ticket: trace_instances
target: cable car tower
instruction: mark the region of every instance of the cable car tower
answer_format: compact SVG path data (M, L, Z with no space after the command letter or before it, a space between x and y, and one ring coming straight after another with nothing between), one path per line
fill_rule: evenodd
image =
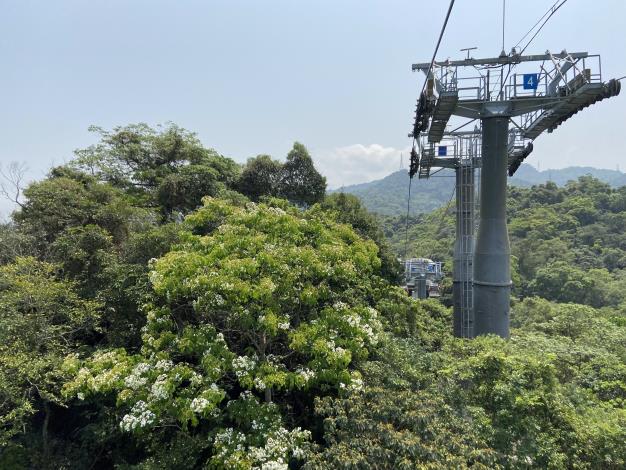
M420 178L429 178L432 167L448 167L456 170L457 217L454 268L454 334L463 337L473 337L484 334L496 334L505 338L509 337L510 265L510 251L506 220L506 197L507 175L512 176L525 158L532 152L534 140L545 131L549 133L581 110L603 99L618 95L621 87L619 80L602 81L600 57L586 52L527 55L522 55L514 49L511 53L484 59L468 58L454 61L414 64L411 69L428 75L425 89L419 97L412 135L418 144L418 149L411 152L410 177L417 173ZM470 132L446 132L451 116L469 119L461 128L477 120L481 125ZM479 222L475 236L475 170L480 167Z

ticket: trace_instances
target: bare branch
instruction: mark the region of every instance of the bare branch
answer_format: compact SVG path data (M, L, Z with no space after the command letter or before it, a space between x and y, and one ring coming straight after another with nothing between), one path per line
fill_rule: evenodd
M24 206L20 200L22 195L24 184L25 175L28 169L25 163L11 162L5 171L0 165L0 196L5 198L23 208Z

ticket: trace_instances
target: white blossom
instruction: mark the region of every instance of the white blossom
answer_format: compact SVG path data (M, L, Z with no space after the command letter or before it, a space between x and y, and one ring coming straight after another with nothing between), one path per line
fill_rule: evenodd
M254 380L254 384L257 389L261 391L264 391L266 388L267 387L265 383L262 378L258 377L257 376Z
M171 360L163 359L156 362L155 369L159 370L166 371L170 370L173 366L173 362Z
M216 451L215 459L226 468L230 468L241 462L235 454L243 452L246 456L246 462L252 465L252 470L287 470L290 456L301 459L305 456L304 450L298 445L303 441L310 440L310 432L297 428L291 431L281 427L266 433L265 444L261 446L246 446L246 435L230 428L223 430L216 435L214 443ZM254 431L261 432L266 432L263 424L253 419L251 426Z
M123 431L128 432L132 431L138 428L143 428L154 423L156 417L154 413L148 409L147 404L140 399L132 408L130 413L125 415L120 423L120 427Z
M192 372L192 374L190 378L190 383L195 386L201 385L203 380L201 375L196 372Z
M193 399L190 406L191 410L197 413L202 413L205 409L211 405L210 401L204 398L200 397Z
M284 461L280 460L275 460L277 461L269 461L262 464L260 468L262 470L288 470L288 466Z
M247 356L239 356L233 360L232 363L233 368L236 375L239 378L243 377L249 373L255 368L256 364L256 360Z
M304 380L306 382L307 382L315 377L315 372L307 368L298 368L296 371L297 374L301 376Z
M368 306L367 309L372 319L376 319L377 318L379 314L377 310L373 308Z
M163 400L169 398L169 393L166 386L167 375L163 374L159 375L157 379L151 388L151 395L158 400Z
M268 210L271 213L281 216L286 214L286 213L283 209L276 207L269 207Z
M343 383L338 384L340 385L340 389L345 390L347 390L353 392L361 391L363 388L363 383L362 379L355 377L353 377L348 385L342 382Z
M352 391L361 391L363 388L363 383L362 379L357 378L353 378L348 388Z
M146 385L148 379L142 375L146 373L152 368L149 364L145 363L140 363L135 366L131 374L126 377L124 381L126 386L131 389L136 390L145 385Z

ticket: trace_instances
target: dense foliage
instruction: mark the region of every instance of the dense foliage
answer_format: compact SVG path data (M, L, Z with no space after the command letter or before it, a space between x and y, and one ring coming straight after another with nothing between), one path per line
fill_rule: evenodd
M305 146L296 141L287 156L285 163L277 162L267 155L260 155L255 158L249 159L242 171L238 185L238 190L256 202L263 197L281 197L300 207L308 207L324 199L326 188L326 179L315 169L312 159Z
M84 300L79 297L72 282L57 278L52 265L29 258L17 258L13 263L0 267L0 395L2 399L0 406L0 445L7 445L12 437L21 433L40 404L45 414L42 430L42 454L48 453L47 430L47 421L50 405L62 403L61 388L67 377L61 367L65 356L93 332L98 318L99 305L95 301Z
M240 469L251 470L390 468L623 468L626 464L626 327L622 284L626 246L621 244L626 193L587 177L560 189L553 185L511 190L510 217L516 288L510 341L488 336L471 341L451 337L450 310L438 301L414 301L395 285L400 269L392 251L400 249L404 225L400 219L384 218L384 231L354 195L325 193L325 181L316 171L305 147L296 142L284 164L262 154L242 166L201 145L194 135L173 125L154 130L142 124L100 131L101 142L76 154L78 158L25 189L23 205L0 231L0 468ZM413 219L411 253L449 261L453 231L450 207Z
M513 323L517 326L510 341L485 336L472 341L445 338L443 347L432 349L411 338L385 342L377 359L362 365L365 387L362 393L336 399L317 399L317 411L325 416L326 448L309 461L306 468L367 468L371 462L384 462L383 468L467 468L622 468L626 463L626 431L624 346L626 342L626 332L593 308L570 304L559 305L538 299L529 299L514 308Z
M562 187L549 183L529 188L510 187L508 201L508 221L511 246L514 293L516 297L538 296L559 302L573 302L599 307L618 307L626 303L626 187L614 188L587 175ZM451 270L454 233L454 203L427 214L410 219L409 238L409 255L424 256L442 261ZM381 219L384 231L396 253L403 253L405 246L405 217L388 217Z

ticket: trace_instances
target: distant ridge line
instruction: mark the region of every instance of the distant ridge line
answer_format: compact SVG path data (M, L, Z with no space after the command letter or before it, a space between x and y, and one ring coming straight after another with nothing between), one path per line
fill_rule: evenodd
M404 170L398 170L381 179L347 186L329 192L342 192L352 194L359 197L368 210L383 215L399 215L406 211L408 172ZM524 187L541 184L551 181L560 186L571 180L576 180L581 176L590 175L614 187L626 186L626 174L616 170L574 166L560 169L549 169L540 171L528 164L522 164L513 178L509 178L509 185ZM420 213L430 212L445 203L454 183L454 179L445 177L421 180L414 185L411 197L411 214L416 215ZM452 170L445 170L440 173L441 176L453 176Z

